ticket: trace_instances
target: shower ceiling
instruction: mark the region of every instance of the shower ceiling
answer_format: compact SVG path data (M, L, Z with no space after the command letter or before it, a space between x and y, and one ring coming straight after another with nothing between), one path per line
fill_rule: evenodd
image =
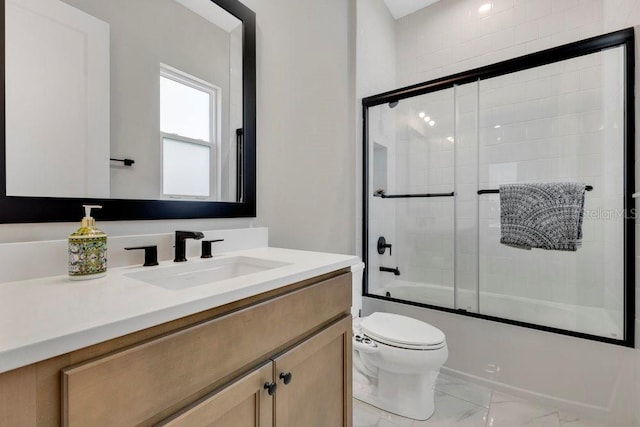
M384 0L384 1L395 20L403 17L423 8L435 3L440 0Z

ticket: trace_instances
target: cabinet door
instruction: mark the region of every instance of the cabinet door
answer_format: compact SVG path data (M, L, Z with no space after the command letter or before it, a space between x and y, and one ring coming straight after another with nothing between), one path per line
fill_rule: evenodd
M350 316L347 316L275 359L275 379L277 386L275 405L275 418L277 427L348 427L352 426L351 359L351 337L352 321Z
M205 397L182 411L159 424L159 426L184 427L273 427L273 396L270 396L265 388L265 383L272 383L273 375L273 362L268 362L226 387Z

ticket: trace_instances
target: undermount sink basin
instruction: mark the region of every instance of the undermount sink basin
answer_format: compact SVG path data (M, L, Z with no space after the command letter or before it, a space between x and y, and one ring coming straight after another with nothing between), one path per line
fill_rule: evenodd
M240 256L195 263L187 263L171 266L154 268L147 271L125 274L125 276L153 285L169 289L181 289L198 286L261 272L291 264L285 262Z

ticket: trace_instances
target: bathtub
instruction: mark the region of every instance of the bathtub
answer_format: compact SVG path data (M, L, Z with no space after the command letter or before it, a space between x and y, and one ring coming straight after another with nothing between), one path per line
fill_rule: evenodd
M454 307L454 288L449 286L412 282L401 280L396 280L377 291L373 289L372 293L406 301L411 301L441 307L463 309L467 311L492 316L578 332L615 339L623 339L623 312L617 312L598 307L576 305L481 291L479 297L475 290L459 289L456 296L456 303Z

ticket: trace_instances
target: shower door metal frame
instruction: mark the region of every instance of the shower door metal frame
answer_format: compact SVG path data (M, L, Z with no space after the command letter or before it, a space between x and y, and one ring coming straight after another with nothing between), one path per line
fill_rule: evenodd
M624 280L624 339L616 339L477 313L455 308L449 308L368 293L368 270L363 276L363 296L442 311L560 334L634 348L635 298L635 237L634 200L631 195L635 192L634 148L635 140L634 72L635 68L634 39L634 28L628 28L537 52L467 71L371 96L362 99L363 117L363 224L362 234L363 250L363 261L368 265L368 237L369 191L368 184L369 166L368 151L369 145L368 122L368 108L450 88L455 86L479 81L594 53L611 48L625 46L624 79L625 83L624 118L624 189Z

